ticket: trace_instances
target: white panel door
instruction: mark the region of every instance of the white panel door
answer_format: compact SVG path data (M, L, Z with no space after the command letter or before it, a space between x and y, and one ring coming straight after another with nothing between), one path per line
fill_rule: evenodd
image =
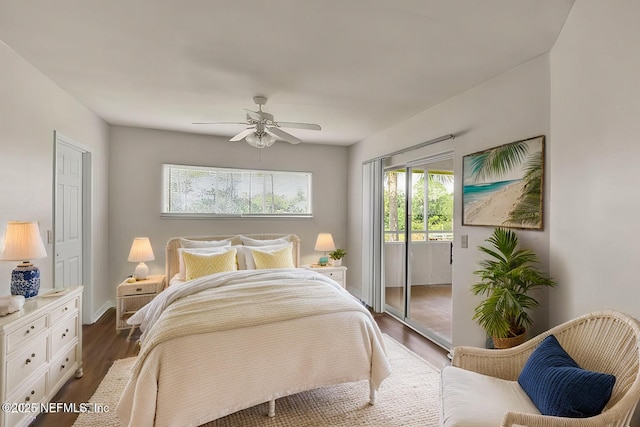
M82 158L83 152L73 147L59 142L56 145L56 179L55 202L55 287L70 287L82 285L82 223L83 219L82 186Z

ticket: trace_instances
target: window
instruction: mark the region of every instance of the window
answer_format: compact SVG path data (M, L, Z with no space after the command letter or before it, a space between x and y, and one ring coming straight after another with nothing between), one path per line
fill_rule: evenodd
M257 216L285 216L312 217L311 190L312 174L307 172L273 171L204 167L163 164L163 216L191 217L232 216L244 217Z
M389 170L385 173L384 188L384 201L385 205L384 216L385 241L405 241L407 214L406 209L407 197L407 186L409 186L411 208L409 213L411 241L438 240L453 240L453 173L449 171L433 170L413 167Z

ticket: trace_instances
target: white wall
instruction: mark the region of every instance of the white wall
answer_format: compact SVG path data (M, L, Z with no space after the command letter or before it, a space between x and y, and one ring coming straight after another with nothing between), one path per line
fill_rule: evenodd
M165 246L168 239L176 236L206 234L265 233L295 233L301 238L301 262L306 263L316 262L320 255L313 250L318 232L332 232L336 246L346 249L345 266L352 259L346 236L346 193L347 147L310 144L291 145L280 141L261 152L243 142L230 143L227 138L157 130L112 126L110 152L111 162L109 178L110 208L109 213L111 282L116 284L134 271L134 266L126 261L133 238L137 236L150 236L156 260L148 263L152 274L164 274ZM161 167L162 163L247 168L252 169L308 171L313 173L313 219L164 219L160 217L161 203Z
M550 154L553 182L550 201L551 234L550 241L552 273L561 284L550 303L553 323L557 323L594 310L612 308L624 311L640 319L640 285L637 268L640 257L640 248L633 239L640 234L640 173L638 168L640 152L640 27L637 21L640 14L640 2L633 0L580 0L575 3L551 54L551 130L553 138Z
M7 220L38 220L44 242L46 243L46 230L53 230L53 175L54 129L91 150L93 162L92 238L93 242L92 280L94 288L93 299L84 298L84 304L88 306L93 318L99 314L104 303L112 297L113 288L109 287L107 257L107 221L108 125L83 105L48 79L0 41L0 137L0 241L3 241ZM52 245L46 244L48 258L34 261L41 271L41 287L44 291L52 286L53 270ZM10 293L10 273L17 263L4 261L0 265L0 295Z
M461 189L462 157L467 154L510 142L539 135L549 135L549 55L543 55L463 93L400 124L377 134L351 147L349 151L349 233L351 277L353 286L361 284L361 241L362 191L361 167L362 161L448 134L456 134L456 139L431 147L432 154L454 149L454 170L456 183L454 201L454 230L455 234L453 274L453 345L461 344L483 346L485 342L485 334L472 319L473 309L481 299L470 295L469 287L477 280L472 272L477 269L481 257L476 248L492 233L492 227L461 227ZM545 231L523 231L517 232L523 245L536 251L542 260L542 269L548 268L548 238L549 221L545 220ZM546 295L540 294L543 309L537 311L534 332L547 327ZM460 248L460 237L463 233L469 235L469 249ZM544 190L548 193L549 174ZM547 145L553 144L552 138L547 138ZM362 290L350 288L355 294Z

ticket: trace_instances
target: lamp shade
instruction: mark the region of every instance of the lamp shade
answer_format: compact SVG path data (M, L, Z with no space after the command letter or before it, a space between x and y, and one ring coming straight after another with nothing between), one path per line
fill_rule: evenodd
M315 245L314 250L326 252L335 250L336 249L331 233L319 233Z
M12 270L11 283L11 291L12 295L21 295L28 299L37 296L40 288L40 272L37 266L35 266L28 260L43 258L47 256L43 242L40 236L39 228L37 222L26 222L10 221L7 225L3 250L0 253L0 259L12 261L22 261L17 267Z
M137 237L133 241L128 258L128 262L140 262L151 261L155 259L153 251L150 242L149 238L145 237Z
M39 228L37 222L26 222L10 221L7 225L3 250L0 253L0 259L11 261L27 261L33 259L37 259L46 258L47 254L42 240L40 236Z

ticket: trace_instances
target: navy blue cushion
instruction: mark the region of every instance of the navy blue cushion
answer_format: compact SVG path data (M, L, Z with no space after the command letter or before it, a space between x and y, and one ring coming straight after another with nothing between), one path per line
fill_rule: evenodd
M536 350L531 354L518 379L520 385L543 415L577 418L591 417L601 413L610 398L616 379L613 375L590 371L582 369L566 352L554 336L550 335L543 340Z

